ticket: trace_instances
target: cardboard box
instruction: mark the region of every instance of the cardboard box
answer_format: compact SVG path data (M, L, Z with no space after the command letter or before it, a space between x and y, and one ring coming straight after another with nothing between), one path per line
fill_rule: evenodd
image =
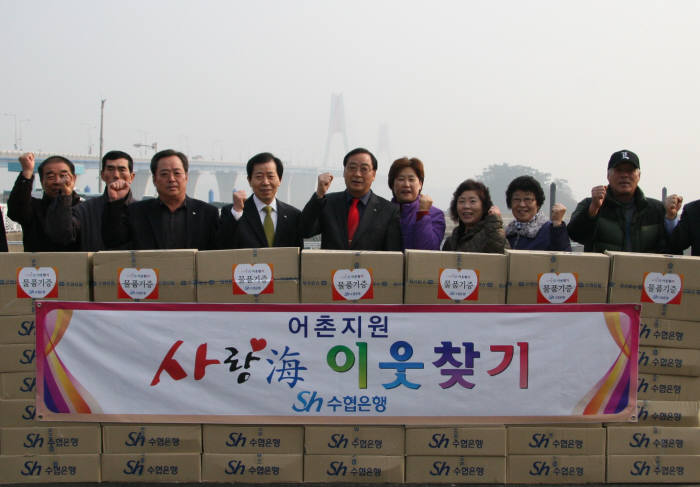
M542 455L508 455L507 460L507 475L508 483L539 484L567 484L600 483L605 482L605 468L606 464L604 455L564 455L560 456Z
M402 483L404 479L404 456L366 455L342 455L304 455L304 482L353 483Z
M299 247L290 248L271 248L204 251L197 253L197 302L242 303L299 303L299 286L300 266Z
M99 424L78 426L25 427L13 428L0 428L0 451L1 455L28 454L38 455L45 454L70 454L101 453L101 441Z
M700 427L671 427L649 426L628 427L608 426L607 431L607 437L608 455L646 455L650 454L663 455L687 455L700 453Z
M700 319L700 293L696 292L700 289L700 257L614 252L606 252L612 259L608 298L610 303L635 303L642 302L641 316L645 318L652 317L691 321Z
M664 455L660 456L648 455L608 455L607 460L607 483L625 483L646 484L671 483L694 484L700 482L700 455Z
M700 378L696 377L646 374L639 374L638 378L637 395L638 400L659 400L666 401L670 400L679 401L696 401L700 400Z
M34 372L36 363L36 353L34 344L10 344L8 345L0 345L0 372Z
M486 427L407 427L405 433L406 455L425 455L440 456L457 455L461 457L490 456L506 456L506 431L504 426Z
M0 315L26 315L35 313L34 302L38 299L44 300L53 299L71 301L90 301L90 260L92 254L81 252L48 252L44 253L0 253Z
M0 316L0 344L12 344L29 343L34 344L36 340L35 323L35 318L33 314L30 315L14 315Z
M640 324L639 345L644 346L665 347L691 349L695 349L700 348L700 322L669 320L654 318L642 318Z
M547 454L562 455L605 455L605 429L601 427L584 428L576 427L555 427L543 425L541 426L520 426L507 428L508 444L508 454L537 455Z
M310 250L304 249L301 255L301 303L323 303L346 304L350 303L369 304L401 304L403 300L403 253L397 252Z
M226 454L204 453L202 457L202 482L256 483L303 482L303 454L249 453L230 453Z
M469 483L483 484L488 483L505 483L506 477L506 457L473 456L441 456L406 456L406 483L423 483L427 484L442 483L458 484Z
M100 470L100 454L73 454L69 455L0 455L0 472L2 472L0 483L42 483L47 484L56 482L76 484L81 483L96 483L101 481Z
M302 454L304 450L304 426L250 426L228 425L203 425L203 442L204 452L211 453L225 453L229 456L233 454L244 453Z
M194 302L196 298L195 255L197 250L180 250L108 251L95 253L93 266L94 282L94 300L99 302L130 301L143 301Z
M201 478L201 456L197 453L170 453L166 454L150 453L121 454L116 453L105 453L101 455L102 482L199 482Z
M406 456L406 483L437 484L503 484L506 480L506 457L470 457L446 455L420 455L420 456Z
M507 275L507 256L499 254L406 250L405 304L505 304Z
M700 350L673 348L663 348L647 347L639 347L638 357L639 373L675 375L688 376L700 376Z
M31 427L36 426L40 427L57 426L65 427L70 426L82 426L96 424L91 422L42 421L41 422L36 413L35 399L0 399L0 428L15 427Z
M637 400L637 423L608 423L609 426L637 427L642 426L700 426L700 402L696 401L659 401Z
M402 426L306 426L304 444L306 454L336 454L381 455L385 456L404 455L404 431Z
M139 424L105 424L102 426L103 448L104 453L200 453L202 449L202 427L198 424L189 425Z
M36 393L36 378L34 372L24 372L4 373L0 374L0 397L3 399L30 399L35 397Z
M610 258L604 254L537 251L506 250L508 270L507 304L516 304L606 303L607 292Z
M0 427L13 427L37 425L35 402L33 398L31 399L6 399L0 400Z

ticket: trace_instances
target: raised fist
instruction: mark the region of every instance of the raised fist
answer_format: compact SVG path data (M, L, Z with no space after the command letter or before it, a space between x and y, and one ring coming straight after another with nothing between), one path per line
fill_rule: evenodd
M107 192L109 200L112 201L119 200L124 198L128 195L130 188L130 184L124 180L120 179L110 183L107 187Z
M606 195L606 186L594 186L591 191L591 202L589 206L589 216L596 216L598 212L602 206Z
M233 192L233 207L234 211L238 212L242 212L244 208L244 204L247 198L247 194L246 194L245 190L239 190Z
M420 194L419 197L419 206L418 211L429 211L432 206L433 202L432 198L425 194Z
M30 179L33 174L35 163L35 157L33 153L30 152L23 154L19 157L19 161L21 165L22 169L22 174L25 179Z
M559 203L555 203L551 209L551 221L554 226L559 226L562 222L566 211L566 207Z
M319 174L318 178L316 194L320 198L324 197L326 193L327 193L333 179L333 175L329 173L323 173Z
M672 220L676 218L682 206L683 197L675 194L671 194L665 199L664 204L666 211L666 219Z

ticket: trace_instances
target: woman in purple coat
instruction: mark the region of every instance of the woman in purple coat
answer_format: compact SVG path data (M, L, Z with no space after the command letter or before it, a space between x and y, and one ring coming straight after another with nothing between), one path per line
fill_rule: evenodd
M554 204L551 211L551 221L540 211L545 199L545 194L539 182L531 176L521 176L514 179L509 185L506 191L506 204L512 211L515 220L506 226L506 236L512 249L523 250L571 251L570 241L563 218L567 208L560 204Z
M400 218L403 243L403 249L439 250L446 229L444 212L432 205L432 199L425 194L421 194L424 178L424 170L423 163L417 158L408 158L404 157L393 162L388 174L388 184L393 193L392 202L400 206Z

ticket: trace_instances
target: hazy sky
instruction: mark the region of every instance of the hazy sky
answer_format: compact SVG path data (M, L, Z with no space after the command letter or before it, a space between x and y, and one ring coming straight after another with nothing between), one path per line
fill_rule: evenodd
M527 165L568 180L578 199L589 194L591 186L605 183L606 162L613 151L627 147L640 155L644 191L658 198L663 185L691 200L699 198L698 177L700 118L700 2L691 1L305 1L0 1L0 47L3 73L0 79L0 113L16 114L21 123L24 150L87 154L90 142L97 151L100 98L106 98L105 149L122 148L140 155L133 143L153 142L207 158L245 161L255 152L272 151L288 163L321 164L324 154L332 93L343 93L349 144L379 151L379 127L388 126L390 153L379 152L378 190L386 187L385 172L392 159L405 155L420 157L426 164L426 188L444 209L457 182L480 173L487 165L504 162ZM0 149L11 149L14 143L13 117L1 116ZM342 138L333 138L334 165L341 166Z

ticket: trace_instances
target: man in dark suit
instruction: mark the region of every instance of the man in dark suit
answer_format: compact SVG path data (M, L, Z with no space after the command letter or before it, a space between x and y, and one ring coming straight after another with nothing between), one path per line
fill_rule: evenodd
M677 253L681 253L690 246L691 248L691 255L696 256L700 256L700 199L685 205L679 221L671 235L670 242L672 250ZM681 198L678 207L683 202Z
M31 152L20 155L19 160L22 169L13 187L7 203L8 213L9 218L22 225L24 252L39 252L76 251L80 250L78 242L71 242L53 241L51 233L47 231L51 214L50 208L58 204L65 198L68 208L75 207L81 204L81 199L74 189L76 180L75 167L73 163L65 157L56 155L50 156L41 163L38 168L39 179L43 190L43 195L41 199L32 197L32 189L34 182L35 155Z
M102 239L102 220L105 204L108 200L107 189L110 183L120 179L126 180L129 185L134 181L133 158L127 153L122 151L114 150L106 153L102 159L101 178L107 186L103 195L89 199L81 204L72 206L70 195L63 194L57 197L57 203L49 206L46 221L46 232L52 241L67 245L78 243L80 251L91 251L108 250ZM125 199L125 205L131 204L134 200L130 192Z
M157 198L137 202L127 206L126 199L129 193L130 183L122 179L110 183L107 188L107 194L110 201L105 207L102 229L105 244L110 248L125 248L138 250L153 249L181 249L194 248L200 250L208 250L216 248L215 243L216 232L218 228L218 208L185 195L188 178L188 159L183 153L169 149L156 153L151 160L152 179L158 194Z
M345 191L326 194L334 177L328 172L318 176L317 189L302 211L302 236L308 238L321 232L323 249L391 251L402 251L402 244L398 206L392 204L387 200L376 195L370 189L376 175L377 161L374 155L366 149L358 148L348 152L343 161L344 171Z
M246 168L248 181L253 191L253 195L246 199L246 192L242 190L233 192L233 205L227 205L221 209L220 226L217 237L217 244L220 249L237 248L285 247L303 247L300 226L301 211L277 199L276 195L283 175L283 165L280 159L266 152L253 156L248 162Z

